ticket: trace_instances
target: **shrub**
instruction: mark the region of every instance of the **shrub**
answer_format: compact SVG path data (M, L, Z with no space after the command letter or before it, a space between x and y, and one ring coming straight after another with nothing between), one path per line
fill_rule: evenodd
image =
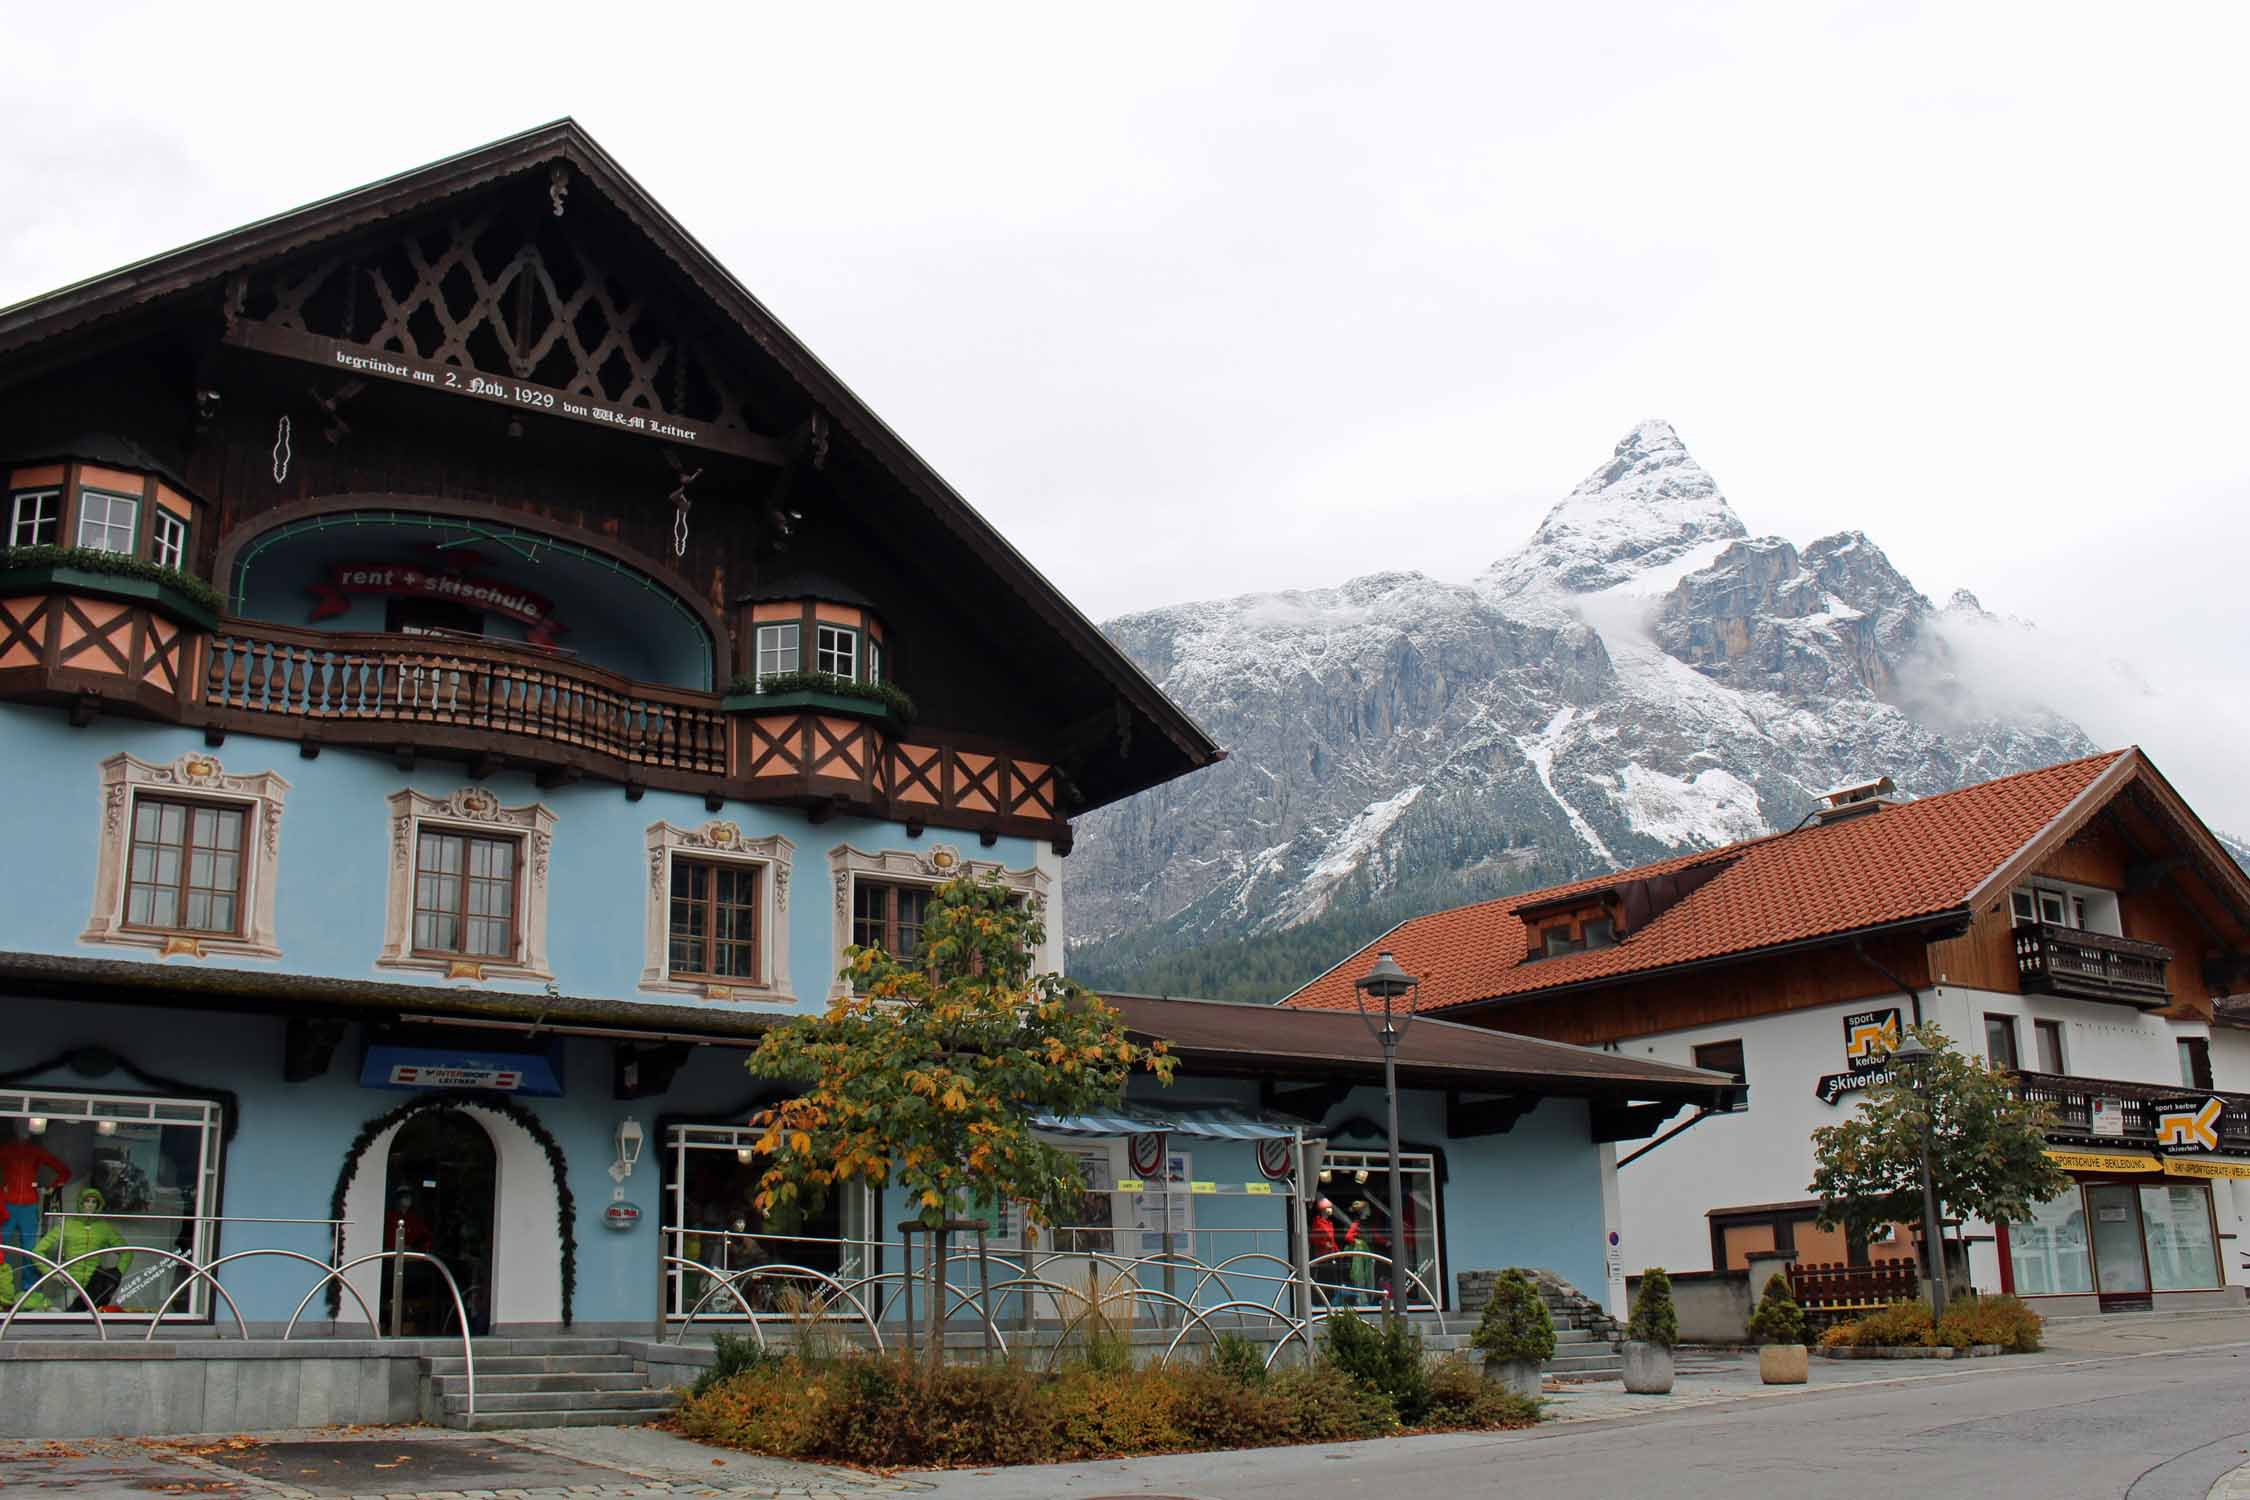
M125 554L87 547L48 545L0 548L0 568L35 567L61 567L157 582L183 594L213 616L223 613L224 601L212 586L193 575Z
M2024 1305L2019 1298L2009 1295L1975 1296L1951 1303L1936 1329L1936 1341L1961 1350L1978 1345L1997 1345L2012 1352L2034 1352L2042 1347L2043 1319Z
M1936 1344L1934 1320L1929 1304L1921 1302L1902 1302L1882 1308L1855 1321L1852 1325L1851 1343L1857 1347L1927 1347Z
M1663 1268L1651 1267L1644 1270L1639 1294L1635 1300L1627 1330L1627 1338L1670 1348L1677 1344L1679 1336L1678 1320L1668 1276Z
M1055 1455L1059 1412L1028 1371L1018 1365L951 1365L920 1369L902 1381L903 1391L922 1405L921 1452L912 1461L937 1466L1011 1464L1045 1461ZM1134 1382L1116 1381L1111 1384L1129 1390Z
M1831 1349L1841 1347L1851 1347L1855 1344L1856 1323L1849 1321L1840 1321L1823 1330L1818 1339L1818 1348Z
M1539 1421L1539 1403L1511 1394L1485 1377L1478 1365L1457 1354L1439 1361L1429 1370L1429 1405L1424 1420L1431 1427L1492 1429L1530 1425Z
M1226 1331L1218 1334L1206 1358L1207 1368L1238 1384L1250 1386L1264 1386L1270 1377L1265 1353L1254 1343L1240 1333Z
M1401 1421L1413 1426L1421 1421L1428 1406L1429 1388L1421 1336L1402 1318L1385 1319L1380 1325L1371 1325L1349 1310L1333 1314L1326 1323L1325 1352L1334 1368L1363 1389L1388 1397Z
M1542 1362L1552 1357L1557 1346L1550 1312L1531 1280L1521 1270L1509 1269L1497 1278L1491 1296L1470 1342L1488 1358L1505 1361Z
M868 683L821 671L803 670L783 673L767 673L763 679L762 691L768 694L805 692L860 699L882 705L897 719L907 723L914 718L915 710L912 700L903 690L887 682ZM759 679L738 676L729 684L729 694L737 696L751 696L761 691Z
M702 1397L714 1386L744 1372L758 1367L774 1357L751 1336L740 1336L721 1332L714 1337L715 1363L699 1375L689 1390L692 1397Z
M1080 1367L1054 1377L1014 1364L929 1367L897 1355L856 1354L819 1362L784 1356L755 1357L682 1403L677 1423L689 1437L789 1458L841 1461L883 1468L991 1465L1116 1457L1193 1448L1237 1448L1382 1437L1401 1426L1393 1400L1323 1360L1250 1384L1212 1365L1106 1372ZM1424 1374L1424 1426L1510 1428L1537 1421L1539 1405L1506 1396L1468 1358L1453 1357Z
M1805 1342L1805 1320L1802 1310L1794 1298L1786 1277L1776 1272L1769 1280L1748 1325L1749 1341L1764 1345L1796 1345Z
M1344 1440L1383 1436L1397 1429L1400 1417L1390 1398L1340 1375L1336 1368L1318 1364L1276 1373L1271 1385L1273 1394L1288 1403L1295 1440L1307 1442Z
M1177 1397L1172 1419L1189 1446L1215 1449L1257 1447L1289 1442L1296 1436L1292 1402L1263 1382L1243 1382L1211 1364L1171 1372L1168 1382Z

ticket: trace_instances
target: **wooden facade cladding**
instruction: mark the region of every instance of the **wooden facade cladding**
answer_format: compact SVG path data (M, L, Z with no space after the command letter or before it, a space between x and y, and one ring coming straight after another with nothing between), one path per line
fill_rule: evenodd
M1750 958L1742 962L1615 983L1590 992L1531 996L1508 1005L1481 1010L1459 1018L1469 1023L1566 1043L1594 1045L1896 993L1896 985L1845 947ZM1866 954L1884 969L1917 987L1928 983L1926 944L1911 935L1869 940Z

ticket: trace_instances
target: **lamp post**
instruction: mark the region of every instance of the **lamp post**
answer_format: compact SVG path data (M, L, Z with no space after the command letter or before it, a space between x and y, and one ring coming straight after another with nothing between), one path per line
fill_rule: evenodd
M1399 1151L1399 1113L1395 1066L1396 1050L1405 1029L1415 1016L1415 1001L1410 999L1401 1012L1397 1003L1403 998L1417 995L1419 981L1401 970L1390 951L1382 951L1368 974L1355 982L1355 1000L1362 1018L1381 1046L1384 1059L1384 1081L1388 1110L1388 1154L1390 1230L1390 1313L1394 1318L1405 1315L1408 1282L1402 1201L1402 1178Z
M1946 1299L1946 1267L1931 1159L1934 1145L1934 1102L1927 1092L1927 1067L1937 1053L1910 1032L1890 1053L1890 1064L1907 1070L1913 1090L1922 1104L1923 1126L1920 1171L1923 1202L1924 1230L1933 1316L1943 1318Z

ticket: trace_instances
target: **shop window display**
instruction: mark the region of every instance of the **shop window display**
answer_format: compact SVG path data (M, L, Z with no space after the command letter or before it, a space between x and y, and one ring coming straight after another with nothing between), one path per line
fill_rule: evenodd
M2075 1185L2055 1199L2035 1206L2034 1219L2009 1225L2009 1247L2015 1291L2021 1295L2084 1293L2094 1290L2089 1250L2087 1221L2080 1192Z
M85 1316L90 1305L106 1314L153 1313L168 1302L173 1316L200 1318L207 1310L207 1287L153 1249L201 1261L212 1254L219 1146L218 1107L211 1102L63 1093L0 1093L0 1267L0 1307L15 1307L23 1315ZM56 1262L79 1260L62 1275L48 1276L32 1255Z
M1390 1188L1386 1153L1329 1150L1320 1175L1319 1191L1334 1207L1326 1226L1308 1225L1316 1255L1324 1250L1323 1226L1338 1250L1366 1250L1388 1258L1395 1242L1403 1245L1404 1263L1421 1284L1410 1291L1414 1306L1427 1307L1427 1295L1442 1295L1444 1275L1441 1263L1435 1163L1429 1152L1400 1152L1403 1223L1395 1234L1389 1219ZM1331 1264L1330 1280L1353 1288L1347 1300L1379 1303L1387 1283L1387 1270L1371 1258L1356 1256ZM1317 1198L1311 1212L1318 1214Z
M2141 1216L2151 1285L2156 1291L2210 1288L2222 1284L2207 1188L2204 1184L2143 1185L2139 1190Z
M666 1266L667 1316L709 1319L741 1318L741 1306L721 1283L765 1265L791 1265L821 1272L847 1284L869 1272L867 1192L856 1187L837 1190L824 1204L764 1215L754 1202L765 1165L751 1151L759 1132L754 1126L673 1126L668 1132L665 1157L665 1253L703 1267ZM788 1290L819 1294L815 1281L760 1277L735 1281L736 1288L758 1314L788 1312Z

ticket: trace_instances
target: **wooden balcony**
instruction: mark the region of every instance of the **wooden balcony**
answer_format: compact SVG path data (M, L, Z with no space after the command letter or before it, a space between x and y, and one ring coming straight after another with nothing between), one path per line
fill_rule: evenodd
M2013 930L2021 991L2129 1004L2144 1008L2159 1008L2172 1003L2166 972L2173 952L2162 945L2050 924L2018 923Z
M427 745L628 777L637 770L725 776L729 727L716 695L638 683L603 670L527 648L440 637L332 633L229 620L207 639L195 685L206 721L251 732L338 742Z
M2017 1076L2023 1098L2051 1105L2056 1119L2050 1134L2093 1142L2122 1142L2145 1148L2154 1144L2156 1133L2153 1104L2157 1101L2191 1096L2218 1097L2226 1101L2219 1127L2222 1150L2250 1153L2250 1095L2167 1085L2021 1071ZM2117 1101L2122 1107L2121 1134L2097 1134L2094 1128L2095 1104L2101 1100Z

